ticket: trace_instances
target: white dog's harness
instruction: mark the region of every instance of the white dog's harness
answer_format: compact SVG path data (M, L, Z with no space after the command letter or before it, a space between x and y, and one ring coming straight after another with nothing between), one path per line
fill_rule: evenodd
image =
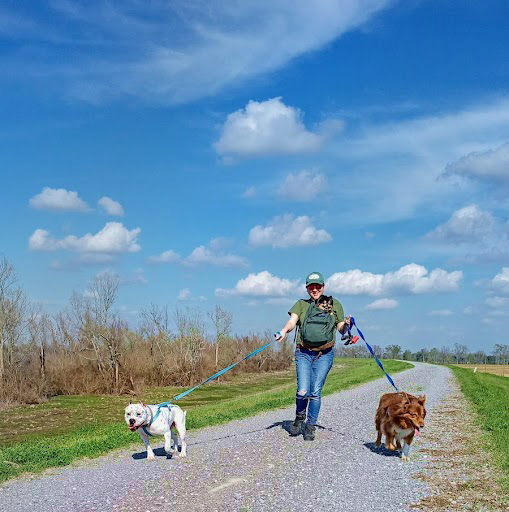
M149 406L148 408L150 415L150 419L147 423L142 426L142 430L144 431L147 436L149 436L153 437L153 434L150 433L147 428L148 427L157 420L158 417L162 408L166 406L169 410L171 406L171 402L164 402L160 404L159 404L156 412L154 416L152 413L152 410Z

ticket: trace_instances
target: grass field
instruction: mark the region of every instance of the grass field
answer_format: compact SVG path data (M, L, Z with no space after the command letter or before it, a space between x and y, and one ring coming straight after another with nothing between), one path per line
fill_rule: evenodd
M497 464L503 472L502 485L509 493L509 379L493 374L474 372L470 369L461 368L453 364L451 367L460 384L461 390L468 400L473 404L479 425L485 433L483 441L485 445L494 455Z
M47 468L66 465L79 458L99 456L113 449L124 447L139 441L139 435L128 430L123 419L124 408L129 401L129 397L91 396L67 396L54 398L44 404L15 408L0 417L0 482L26 472L37 472ZM237 376L229 382L209 384L197 390L177 403L187 410L187 428L194 429L222 423L256 414L262 411L291 405L295 399L295 369L282 372L242 376ZM384 377L373 359L336 359L323 390L324 395ZM183 390L173 388L150 389L142 398L146 403L161 403ZM395 373L412 367L410 363L388 360L383 363L389 373Z
M509 377L509 365L484 364L458 364L456 365L452 365L461 368L469 369L473 370L477 368L476 372L488 373L506 377Z

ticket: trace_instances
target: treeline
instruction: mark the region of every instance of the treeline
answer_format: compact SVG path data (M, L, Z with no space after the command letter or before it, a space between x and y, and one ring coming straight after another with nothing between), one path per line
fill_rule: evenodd
M52 316L43 311L41 307L30 303L18 282L13 266L5 257L0 262L0 406L19 403L37 403L51 396L66 394L138 394L147 386L191 386L204 380L219 370L237 361L271 339L271 333L239 337L231 334L232 317L230 313L217 306L205 316L201 312L180 309L170 312L167 307L153 304L139 312L139 328L133 331L115 311L119 282L119 277L109 272L95 277L86 295L74 293L64 311ZM269 371L289 368L294 357L291 342L286 342L275 350L269 349L242 364L241 372ZM207 334L206 322L214 326L214 334ZM239 367L226 374L225 379L239 371Z
M119 285L119 277L108 272L95 278L86 294L73 293L67 307L57 315L50 315L39 306L31 303L20 286L12 264L5 258L0 258L0 406L21 403L37 403L51 396L66 394L138 394L147 386L191 386L204 380L219 370L237 361L263 344L273 339L270 332L241 337L231 334L232 314L217 306L206 314L188 309L169 311L167 307L153 304L140 311L136 330L131 329L115 311ZM456 343L452 350L446 347L420 350L416 352L402 351L400 345L372 346L378 357L440 363L476 363L509 364L509 346L497 344L490 354L480 351L470 353L467 347ZM292 364L294 348L291 335L289 340L273 349L268 349L225 375L226 379L238 372L255 372L285 369ZM372 357L363 342L345 347L338 341L335 355L346 357ZM206 325L213 325L213 333L207 332Z
M494 348L490 353L480 350L471 353L466 345L455 343L452 349L448 347L434 348L429 349L423 348L415 352L408 350L402 350L401 346L394 344L383 348L378 345L371 346L378 358L401 359L405 360L444 364L458 364L462 363L479 364L509 364L509 345L501 344L495 344ZM363 343L360 341L355 346L341 346L336 349L336 355L347 357L372 357L371 354Z

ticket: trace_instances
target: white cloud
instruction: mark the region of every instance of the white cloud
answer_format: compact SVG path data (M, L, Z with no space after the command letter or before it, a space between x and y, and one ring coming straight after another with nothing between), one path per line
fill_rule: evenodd
M29 248L33 250L46 251L65 250L83 253L115 253L138 252L141 248L137 241L137 237L142 230L139 228L129 230L120 223L114 222L108 222L101 231L94 235L89 233L79 238L73 235L70 235L60 240L53 238L47 230L41 229L36 229L29 239Z
M249 233L249 244L254 247L267 246L286 248L290 247L318 245L332 240L331 235L326 231L322 229L317 229L312 223L310 218L306 216L295 217L289 213L284 215L275 217L267 226L262 226L258 225L252 228Z
M292 201L311 201L320 195L325 189L327 182L326 176L324 174L313 171L304 170L298 173L289 173L281 183L278 189L278 194L281 198Z
M249 274L246 278L239 280L233 289L225 289L219 288L215 290L216 295L220 297L234 296L253 297L272 297L272 298L293 296L301 291L302 285L299 280L291 280L277 277L267 271L263 271L256 274L254 273Z
M104 195L98 202L99 206L101 206L107 214L117 216L124 216L124 209L120 203Z
M500 293L509 294L509 267L503 267L501 271L490 281L489 286L492 290L497 291Z
M493 150L491 149L484 151L474 151L447 165L445 169L444 175L461 175L469 177L498 181L509 181L509 143L506 143Z
M506 307L509 303L509 299L506 297L495 296L491 297L487 297L484 302L489 306L496 309Z
M426 236L438 239L449 243L466 242L471 242L486 237L495 227L495 221L492 215L488 212L481 210L477 205L473 204L460 209L454 212L446 223L439 226Z
M30 207L35 209L57 211L70 211L85 212L90 210L86 202L79 197L77 192L64 189L53 189L49 187L44 187L42 191L30 199L29 202Z
M250 100L244 109L240 109L228 116L219 140L213 145L220 155L237 155L246 157L253 156L304 153L318 150L322 142L322 138L318 135L307 130L303 124L301 112L296 108L285 105L279 97L262 102Z
M158 255L149 256L148 261L149 263L154 264L175 263L180 261L180 255L172 250L167 250Z
M208 264L226 267L244 267L248 265L247 260L243 257L230 253L224 251L231 245L231 241L228 239L221 236L210 241L207 246L203 245L196 247L187 258L182 261L183 264L191 266L203 264Z
M398 307L399 305L398 301L391 299L383 298L385 299L378 299L366 306L366 309L371 310L383 310L394 309Z
M208 264L227 267L243 267L247 266L247 260L243 257L233 254L224 253L202 245L194 249L190 255L183 261L184 264L191 265Z
M30 68L32 77L50 80L54 88L69 90L73 96L94 103L125 96L140 97L151 103L180 103L215 94L229 86L241 84L255 77L281 68L299 56L316 50L364 24L376 13L392 4L393 0L361 0L341 2L327 0L297 1L275 0L271 2L217 0L210 9L200 0L189 0L185 2L151 2L149 6L133 0L121 2L96 3L59 1L52 2L46 17L41 16L33 20L24 20L17 10L15 24L6 25L21 43L25 43L27 51L8 53L6 75L17 76ZM30 45L35 39L46 48L44 60Z
M447 272L438 268L429 273L425 267L412 263L402 267L397 271L384 274L375 274L357 269L336 273L326 280L326 289L330 292L345 295L380 295L384 293L394 292L420 294L429 293L443 293L457 291L464 274L460 271Z
M444 317L453 315L453 313L451 310L447 309L443 309L439 310L433 310L428 313L432 316L440 316Z
M240 256L230 253L224 251L232 242L225 237L218 237L210 241L207 246L203 245L196 247L186 258L181 258L179 254L172 250L168 250L158 255L151 256L147 261L152 264L173 263L179 263L188 266L195 266L203 264L207 264L226 267L244 267L248 265L247 260Z
M184 288L180 290L177 297L179 301L186 301L190 299L192 294L191 295L191 290L188 288Z

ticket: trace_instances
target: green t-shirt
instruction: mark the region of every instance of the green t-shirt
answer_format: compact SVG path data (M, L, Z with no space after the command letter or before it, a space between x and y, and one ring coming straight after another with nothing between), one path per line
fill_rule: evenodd
M295 304L288 313L290 314L293 313L297 314L299 318L297 324L299 328L298 333L297 344L300 344L302 342L300 326L303 324L306 314L312 299L305 300L300 298ZM335 321L336 325L344 320L344 313L342 305L337 299L333 298L333 312L335 317ZM336 339L336 335L337 329L334 329L333 340L334 342Z

